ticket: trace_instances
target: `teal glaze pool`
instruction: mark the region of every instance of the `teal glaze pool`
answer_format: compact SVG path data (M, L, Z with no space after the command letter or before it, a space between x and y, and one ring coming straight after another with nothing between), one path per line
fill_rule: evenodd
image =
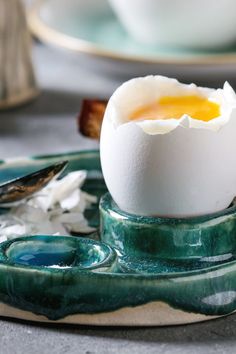
M141 218L124 213L115 205L106 189L101 173L98 150L60 155L45 156L14 161L4 162L0 165L0 182L8 179L28 173L53 162L68 159L69 164L66 172L81 169L88 169L88 178L84 186L85 190L100 197L104 194L100 206L100 232L87 238L83 235L71 236L32 236L17 239L0 244L0 302L17 310L23 310L37 316L41 315L50 320L62 320L70 315L96 315L114 313L122 309L137 309L141 306L153 303L164 303L172 309L187 313L210 316L222 316L236 311L236 260L235 256L236 220L236 209L235 205L222 212L207 217L184 219ZM86 212L91 224L99 227L99 213L98 204ZM133 324L139 324L136 316ZM100 237L102 241L96 241Z

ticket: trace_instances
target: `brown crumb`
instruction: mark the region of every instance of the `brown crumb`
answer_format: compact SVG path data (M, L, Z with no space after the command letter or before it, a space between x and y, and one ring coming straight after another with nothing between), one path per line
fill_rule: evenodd
M85 99L87 100L83 100L81 110L78 116L79 132L80 130L81 134L85 136L94 139L98 139L99 141L102 122L106 107L107 103L107 101L103 100L99 100Z

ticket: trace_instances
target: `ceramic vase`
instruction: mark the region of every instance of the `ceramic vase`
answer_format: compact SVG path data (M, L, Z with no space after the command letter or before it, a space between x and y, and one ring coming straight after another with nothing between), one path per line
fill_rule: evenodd
M20 0L0 0L0 109L10 108L11 107L25 102L36 96L38 92L35 79L31 58L31 43L29 31L28 31L24 7Z

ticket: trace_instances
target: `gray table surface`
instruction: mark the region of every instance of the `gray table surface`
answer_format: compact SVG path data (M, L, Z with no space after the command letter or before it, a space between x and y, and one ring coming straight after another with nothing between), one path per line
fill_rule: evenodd
M60 152L82 149L88 149L97 147L96 143L82 137L77 134L76 122L75 118L80 106L81 98L87 96L108 97L119 84L119 80L103 76L98 73L86 71L73 56L66 55L40 45L34 47L34 60L39 84L43 91L38 99L23 107L0 114L0 157L11 157L23 155ZM86 354L99 353L163 353L173 353L177 354L194 353L231 353L236 352L236 316L232 315L217 320L185 326L154 328L102 328L75 326L61 326L29 323L7 319L0 319L0 353L9 354L21 353L28 354L37 354L48 353L52 354L71 353L82 353Z

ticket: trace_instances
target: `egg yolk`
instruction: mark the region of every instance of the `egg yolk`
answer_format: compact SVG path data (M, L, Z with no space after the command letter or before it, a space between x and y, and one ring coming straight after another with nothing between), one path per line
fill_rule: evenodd
M156 102L142 107L135 111L130 115L130 120L159 120L173 118L177 119L181 118L185 114L186 114L195 119L205 121L209 121L219 116L220 116L220 106L216 103L212 102L205 98L197 96L167 96L161 98Z

